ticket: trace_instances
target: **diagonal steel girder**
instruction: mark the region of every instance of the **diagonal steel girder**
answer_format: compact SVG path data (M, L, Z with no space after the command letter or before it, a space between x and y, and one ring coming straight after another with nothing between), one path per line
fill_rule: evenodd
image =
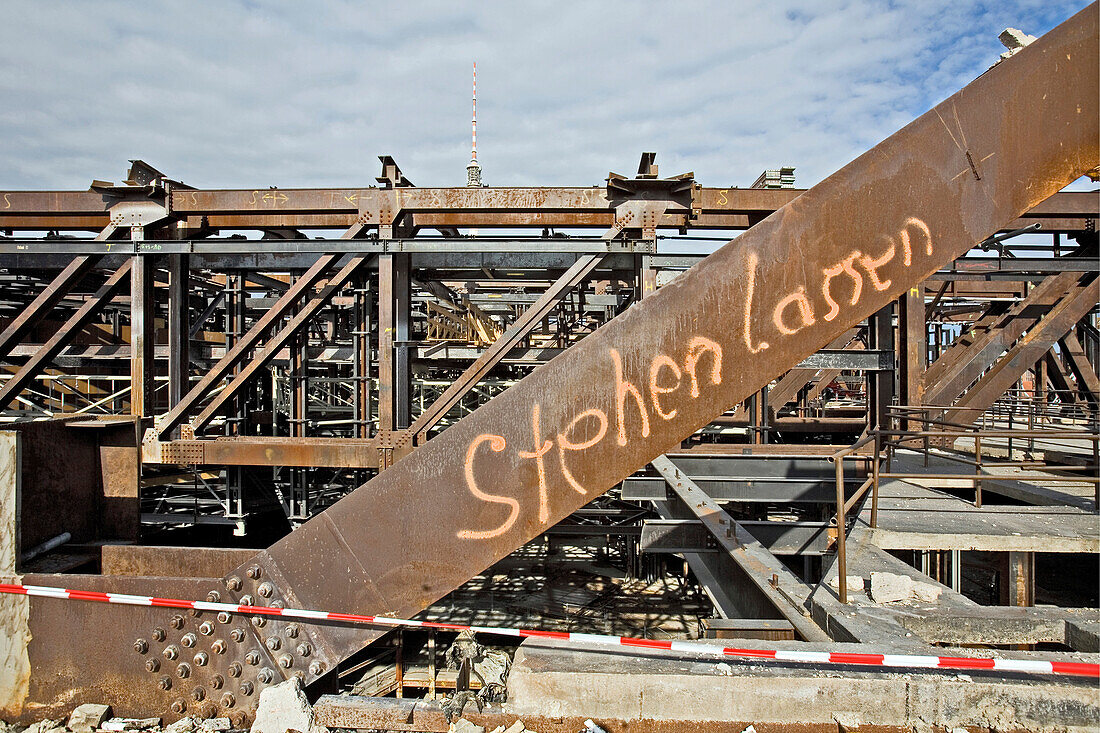
M1097 7L1093 5L996 67L617 318L269 548L226 579L234 595L251 594L258 602L401 616L414 614L576 510L891 301L992 233L1100 163L1098 109ZM312 680L383 632L317 626L308 630L312 652L305 680ZM284 677L303 668L303 660L288 656ZM255 633L281 635L281 621Z
M0 361L5 360L11 350L27 332L43 320L80 280L98 264L102 257L93 255L83 255L75 258L47 285L29 305L18 314L0 334Z

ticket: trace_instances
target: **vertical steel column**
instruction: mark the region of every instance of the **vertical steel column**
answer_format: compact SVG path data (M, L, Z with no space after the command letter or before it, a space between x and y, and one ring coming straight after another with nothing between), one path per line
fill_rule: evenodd
M362 438L371 438L370 388L371 370L370 366L371 348L370 336L373 305L372 294L368 286L368 279L361 275L356 282L354 299L355 305L353 332L354 355L353 362L353 375L355 384L354 399L356 436Z
M154 270L151 256L135 255L132 260L130 317L131 321L130 345L131 351L131 415L142 417L154 414L153 393L155 368L154 363L154 295L153 282Z
M887 417L890 404L893 400L894 388L894 374L889 371L879 370L867 374L868 425L873 428L886 428L888 423ZM892 304L888 304L868 318L868 328L870 350L885 350L893 348Z
M384 254L379 257L379 430L393 430L406 429L411 423L411 374L407 343L409 339L411 302L410 295L410 258L408 254Z
M899 386L900 398L906 405L915 406L922 404L923 398L923 379L927 358L927 328L923 290L923 284L908 290L898 301L899 314L898 321L898 346L897 363L899 370ZM911 423L908 430L921 430L917 423Z
M189 342L190 338L189 283L190 257L186 254L171 256L169 263L168 323L169 358L168 363L168 408L176 405L189 390Z

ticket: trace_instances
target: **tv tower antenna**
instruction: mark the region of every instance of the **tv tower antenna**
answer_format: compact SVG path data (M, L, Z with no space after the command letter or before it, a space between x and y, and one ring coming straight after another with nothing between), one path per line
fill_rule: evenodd
M471 159L467 167L467 187L482 187L481 174L481 169L477 160L476 139L476 60L473 64L472 126L472 146Z

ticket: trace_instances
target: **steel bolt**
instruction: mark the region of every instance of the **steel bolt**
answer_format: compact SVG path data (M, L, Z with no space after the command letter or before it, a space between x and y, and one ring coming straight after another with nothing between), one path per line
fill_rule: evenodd
M169 623L175 629L180 629L184 626L185 622L185 618L181 615L176 615L172 616Z
M276 636L271 636L266 640L265 645L268 649L272 651L276 651L280 648L281 644L280 639Z
M213 624L209 622L203 622L199 627L199 631L201 634L209 636L214 632L215 628Z
M185 647L191 648L196 644L197 640L196 634L189 633L184 635L181 639L181 644Z
M223 687L224 683L224 678L219 674L212 675L211 684L212 689L219 689Z
M236 662L232 662L227 668L227 672L230 677L236 678L240 677L242 672L242 668L240 664Z
M259 595L265 598L269 597L273 594L274 590L274 586L269 582L265 582L259 585L258 591Z
M270 669L266 668L261 670L257 677L259 681L265 684L270 683L274 678L274 672Z
M140 654L145 654L148 650L148 643L143 639L138 638L134 643L133 647L136 652Z
M253 695L254 687L251 682L246 681L241 683L240 690L244 695L249 696Z
M237 628L230 631L230 638L235 642L239 643L243 641L245 637L245 632L241 629Z
M221 701L221 705L226 708L232 708L235 704L235 698L232 694L227 692L222 696Z
M285 606L284 602L280 600L273 600L269 605L273 608L284 608Z
M171 711L177 714L181 714L186 711L186 703L182 700L175 700L171 705Z
M220 593L216 590L212 590L208 592L206 600L209 602L214 603L220 602L221 598Z
M179 647L173 644L166 647L163 652L164 657L169 660L174 660L178 657L180 652Z
M191 616L196 618L201 617L203 612L202 611L198 609L192 608L189 612Z
M255 601L254 597L250 594L247 594L241 597L241 605L250 606L254 605Z
M291 668L293 664L293 660L290 655L284 654L278 658L278 663L282 668L287 669Z
M172 681L170 677L166 676L162 676L158 681L158 685L159 689L167 691L172 688Z
M254 580L260 578L262 575L262 570L258 565L254 565L248 568L247 573L248 577Z
M217 616L217 621L223 624L227 624L231 622L232 618L230 613L222 611Z
M319 661L315 661L310 664L309 671L311 675L317 676L321 675L325 669L325 665Z
M160 664L158 660L154 658L149 658L151 659L146 660L145 667L149 672L154 673L158 671L160 667Z
M263 616L254 616L252 618L252 622L256 627L262 628L266 625L267 621Z
M257 665L259 662L259 655L255 652L248 652L245 656L245 661L248 665L253 666Z
M190 676L191 670L190 665L185 662L178 664L176 672L179 678L184 679Z
M285 630L285 635L289 638L295 638L299 635L300 629L299 625L295 623L290 623L292 624L288 624Z
M225 641L221 639L215 639L211 645L211 649L214 653L219 654L224 654L227 648Z
M239 591L242 586L242 582L239 577L234 575L229 577L225 581L226 588L231 591Z
M303 657L308 657L312 652L312 648L311 644L307 643L302 643L297 646L296 650L297 654Z
M206 696L206 692L204 688L200 686L198 686L193 689L192 694L192 698L197 701L202 701Z
M193 658L194 663L198 666L204 666L208 663L209 659L207 652L198 652Z
M166 633L164 629L158 627L154 628L151 635L154 640L158 642L163 642L166 637Z

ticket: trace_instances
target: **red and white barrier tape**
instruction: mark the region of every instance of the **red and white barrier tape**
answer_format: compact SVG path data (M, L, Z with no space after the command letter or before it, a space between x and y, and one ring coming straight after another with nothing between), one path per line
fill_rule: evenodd
M261 607L206 601L195 601L30 585L0 584L0 593L140 606L149 606L289 618L311 621L333 621L379 625L427 628L521 637L547 638L590 643L605 646L630 647L713 657L869 667L954 669L959 670L987 670L1039 674L1050 674L1100 678L1100 664L1091 663L966 657L805 651L770 649L735 648L685 641L676 641L499 627L487 627L289 608Z

